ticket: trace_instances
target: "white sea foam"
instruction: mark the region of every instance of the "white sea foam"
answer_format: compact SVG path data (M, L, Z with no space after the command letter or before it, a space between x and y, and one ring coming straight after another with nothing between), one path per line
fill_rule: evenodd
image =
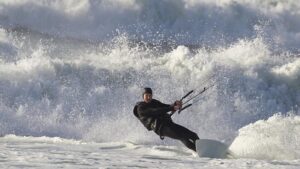
M121 32L127 33L131 39L155 42L172 40L182 44L206 44L211 46L229 43L240 38L246 38L255 36L257 32L257 27L260 27L264 36L274 43L276 47L280 46L294 50L298 50L300 33L299 11L299 5L294 0L284 1L280 0L274 1L253 1L245 0L236 2L232 0L212 1L202 0L198 1L190 0L137 1L133 0L119 1L90 1L86 0L80 1L69 0L61 1L54 1L44 0L40 1L32 0L21 1L15 0L5 0L0 2L1 14L0 22L2 27L14 29L22 29L60 36L98 41L104 41L117 35Z
M76 168L134 168L203 168L207 169L230 168L241 169L246 167L257 168L265 168L279 169L281 168L294 169L298 168L299 160L289 161L267 161L251 159L219 159L199 158L188 150L177 147L169 146L155 146L141 145L124 142L95 143L91 142L78 142L73 140L69 140L57 138L37 137L23 137L11 135L0 138L1 157L6 157L1 160L0 166L5 168L9 166L9 168Z
M299 159L300 155L299 148L299 139L300 121L299 116L289 116L285 117L279 114L273 116L266 120L260 120L252 124L247 125L239 130L239 134L230 147L230 149L236 156L247 158L266 159L273 159L284 160L288 159L290 160Z

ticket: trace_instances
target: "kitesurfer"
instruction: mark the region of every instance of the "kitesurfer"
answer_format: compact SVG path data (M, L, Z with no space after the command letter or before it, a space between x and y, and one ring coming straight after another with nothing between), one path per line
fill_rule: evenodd
M197 139L199 139L197 134L182 126L177 124L172 121L171 116L168 112L174 112L182 108L182 101L177 100L172 104L164 104L157 100L152 98L152 89L147 87L143 91L143 101L137 103L135 106L133 111L135 116L136 116L149 131L152 130L163 139L164 137L168 137L174 139L180 140L185 146L192 150L196 151L196 147L195 144Z

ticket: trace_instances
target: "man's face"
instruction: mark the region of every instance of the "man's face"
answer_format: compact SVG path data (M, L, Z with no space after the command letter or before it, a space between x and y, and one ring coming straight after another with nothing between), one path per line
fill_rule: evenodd
M147 103L151 102L152 98L152 94L147 93L146 92L143 96L145 102Z

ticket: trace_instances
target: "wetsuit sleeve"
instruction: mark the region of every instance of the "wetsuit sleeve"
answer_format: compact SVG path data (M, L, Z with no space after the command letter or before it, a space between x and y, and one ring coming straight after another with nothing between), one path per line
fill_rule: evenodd
M161 103L160 101L153 99L156 103L157 104L158 104L162 107L170 107L171 106L172 108L173 105Z
M159 116L164 114L170 111L173 111L173 107L169 105L157 108L146 107L146 106L141 105L137 107L137 111L139 115L146 116Z

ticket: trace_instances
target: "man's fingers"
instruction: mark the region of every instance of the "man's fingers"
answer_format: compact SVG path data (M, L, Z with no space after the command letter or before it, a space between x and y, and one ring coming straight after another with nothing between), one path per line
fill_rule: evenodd
M182 106L180 105L175 105L174 107L174 111L175 109L176 111L182 108Z
M176 105L182 105L182 101L177 101L179 100L175 101Z
M175 105L174 108L174 110L177 110L175 111L179 110L179 106Z

